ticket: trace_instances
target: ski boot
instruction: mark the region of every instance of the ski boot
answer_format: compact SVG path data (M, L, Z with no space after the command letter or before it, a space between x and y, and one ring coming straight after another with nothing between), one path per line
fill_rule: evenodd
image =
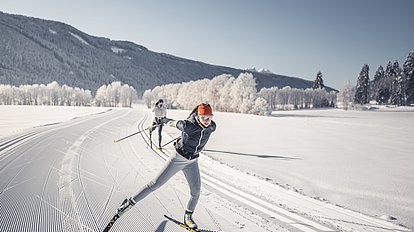
M123 214L135 205L136 202L131 198L127 199L125 199L119 207L118 206L117 212L112 218L105 228L104 228L103 232L108 232L113 225L121 216Z
M192 218L192 214L194 213L186 210L185 212L184 219L184 224L188 226L192 231L198 231L197 228L198 227L194 220Z
M136 204L137 203L133 200L132 196L131 198L128 198L124 200L118 208L117 210L117 214L119 217L126 212Z

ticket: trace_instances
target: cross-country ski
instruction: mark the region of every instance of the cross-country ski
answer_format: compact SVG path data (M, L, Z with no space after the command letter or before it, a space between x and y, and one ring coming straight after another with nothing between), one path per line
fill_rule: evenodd
M199 232L201 231L197 228L191 228L187 225L182 222L175 219L169 216L165 215L163 216L166 218L177 225L191 232Z

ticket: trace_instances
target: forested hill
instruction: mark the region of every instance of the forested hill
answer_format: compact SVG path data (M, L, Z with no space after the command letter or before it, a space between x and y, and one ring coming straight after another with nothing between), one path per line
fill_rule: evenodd
M95 91L101 86L117 80L134 87L140 96L147 89L169 83L177 83L206 78L210 79L225 72L237 77L243 70L207 64L162 53L153 52L142 46L126 41L114 41L106 38L91 36L69 25L63 23L23 16L7 14L0 12L0 84L9 84L17 86L24 84L46 84L56 80L61 85L65 84ZM312 87L313 82L297 78L274 74L254 72L253 74L256 79L258 88L275 86L279 87L290 86L294 88L307 88Z

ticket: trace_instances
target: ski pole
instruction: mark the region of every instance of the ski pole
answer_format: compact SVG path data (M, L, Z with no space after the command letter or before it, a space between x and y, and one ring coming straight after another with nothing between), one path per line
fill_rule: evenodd
M177 136L179 137L175 138L168 142L162 145L160 148L162 148L167 145L175 141L180 138L181 138L181 136Z
M136 135L145 131L145 130L152 129L154 127L158 126L158 124L151 126L142 130L129 135L125 137L121 138L117 140L114 140L114 143L116 143L121 141L132 136Z

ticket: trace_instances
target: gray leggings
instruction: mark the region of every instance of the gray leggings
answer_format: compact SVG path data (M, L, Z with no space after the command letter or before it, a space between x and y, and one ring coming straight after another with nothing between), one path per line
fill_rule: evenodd
M146 196L160 187L164 184L174 175L179 171L182 170L186 178L190 188L190 199L187 206L187 211L194 211L198 201L200 193L201 186L200 171L199 173L198 159L188 160L176 152L175 152L166 163L157 176L151 181L146 185L141 188L133 197L134 201L138 202L146 197Z

